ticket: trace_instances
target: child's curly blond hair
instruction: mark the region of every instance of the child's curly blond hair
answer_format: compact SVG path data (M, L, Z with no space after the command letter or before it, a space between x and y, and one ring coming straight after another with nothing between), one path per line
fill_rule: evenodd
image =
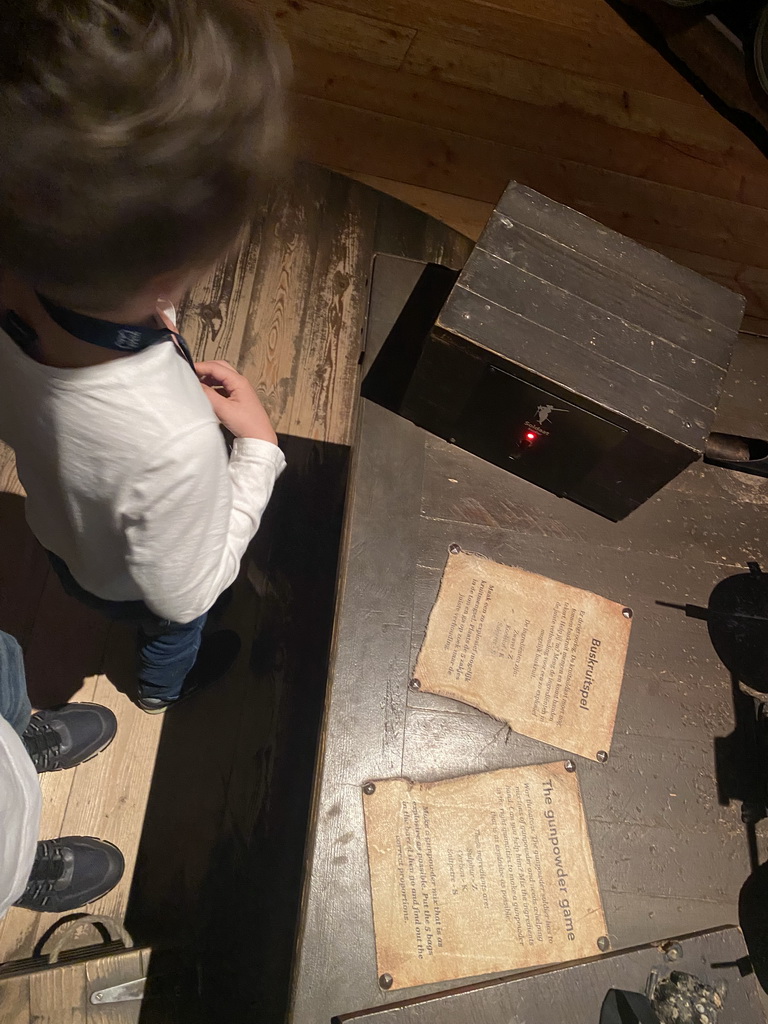
M254 5L244 0L0 0L0 263L57 302L84 311L116 309L161 274L205 266L222 254L252 217L281 162L285 131L283 97L289 62L283 45Z

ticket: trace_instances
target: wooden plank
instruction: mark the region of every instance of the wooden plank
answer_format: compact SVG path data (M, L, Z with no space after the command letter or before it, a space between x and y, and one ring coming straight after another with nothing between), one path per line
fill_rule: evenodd
M293 437L283 438L289 468L282 476L249 556L250 602L242 602L238 627L252 653L245 666L241 707L230 725L229 745L232 758L221 833L215 838L216 849L227 848L217 871L211 869L206 885L212 907L199 940L205 986L222 1020L248 1020L255 1005L264 1021L283 1021L289 996L290 972L304 866L304 848L321 714L324 704L333 621L334 596L349 456L347 447ZM242 971L242 950L260 965L257 972Z
M308 42L335 53L356 54L371 62L396 67L400 65L415 35L415 30L369 16L370 8L362 14L342 10L309 0L260 0L259 7L268 11L291 41Z
M85 984L83 988L84 1006L86 1013L87 1024L138 1024L142 1015L142 999L137 1000L106 1004L94 1004L90 1002L90 997L93 992L140 979L146 977L142 949L88 961L82 965L85 976Z
M685 266L745 296L749 314L761 320L768 320L768 273L765 268L752 266L745 263L687 251L673 246L653 245L654 249L681 265Z
M493 981L448 990L425 999L403 999L394 1005L341 1016L333 1024L356 1021L366 1024L468 1024L496 1024L501 1020L517 1020L532 1024L549 1024L553 1020L568 1020L575 1024L590 1024L598 1019L607 993L611 988L643 993L649 974L666 970L663 956L657 945L652 944L572 964L526 972ZM760 1024L764 1020L758 984L753 974L740 980L731 967L747 955L744 939L738 928L719 928L710 932L681 939L681 970L715 984L723 981L728 987L727 1012L744 1024Z
M349 176L402 202L421 211L474 241L478 238L493 210L493 204L471 200L441 192L371 175L352 173Z
M179 310L179 326L195 357L200 360L223 359L236 365L239 357L249 299L255 271L251 238L246 236L204 277L187 294Z
M31 1020L38 1024L87 1024L87 1013L84 1000L85 986L85 970L82 964L59 967L55 970L45 971L31 975L29 979Z
M749 60L745 61L742 43L734 44L711 19L702 17L694 10L674 9L671 5L645 0L629 0L615 5L641 33L649 29L652 36L659 37L693 78L714 94L726 116L732 116L735 123L738 116L741 126L751 121L746 128L751 137L764 144L767 138L768 119L760 88L753 78ZM746 45L751 46L751 39L747 39ZM636 14L631 7L642 13Z
M624 234L650 245L666 245L762 267L768 266L768 250L763 243L768 224L768 211L590 167L567 160L556 161L510 147L449 132L301 95L296 99L296 121L302 154L328 166L350 168L495 204L510 178L531 186L558 202L569 205Z
M698 146L687 146L669 139L660 125L656 136L640 134L583 114L562 102L550 107L499 96L405 71L375 67L349 56L330 55L310 46L294 46L295 91L304 94L535 152L575 161L760 207L768 206L768 161L744 139L735 141L736 149L719 152ZM589 147L584 147L584 137L589 137Z
M378 214L373 248L375 253L394 255L416 260L423 252L429 252L431 260L456 269L461 269L473 246L469 240L446 229L406 204L389 196L380 195L378 201Z
M565 104L583 114L644 135L656 136L663 124L665 136L677 143L722 151L740 140L731 126L709 109L635 90L619 87L577 74L539 65L514 57L451 41L420 31L409 49L403 65L403 70L544 107Z
M0 628L14 636L23 646L27 644L49 572L48 560L26 523L24 507L24 492L18 479L13 451L0 441Z
M377 203L376 195L363 186L336 177L331 184L326 198L319 250L316 257L311 285L312 302L307 333L303 340L300 359L297 365L297 384L290 410L275 424L279 431L343 444L351 441L356 386L365 304L365 297L357 283L366 278L373 250Z
M111 627L110 621L100 614L66 595L56 574L50 572L37 609L35 621L25 652L25 663L28 691L34 707L41 708L55 707L69 701L86 699L83 693L92 693L95 681L103 671L107 645Z
M617 235L611 235L592 224L592 232L600 237L593 249L583 243L583 235L590 230L590 223L581 221L576 238L563 225L554 237L527 227L508 215L495 215L489 223L465 277L466 286L485 295L479 277L487 277L487 288L510 273L510 290L536 287L536 281L544 281L595 310L599 309L622 322L623 327L637 328L679 350L670 354L676 365L679 359L692 355L707 360L721 369L727 369L741 300L703 279L698 283L708 313L716 313L725 321L729 310L731 322L727 325L706 315L697 301L692 280L686 295L681 277L690 277L687 270L660 261L657 254L646 249L642 277L631 275L632 264L643 260L634 243ZM594 341L600 347L604 329L610 331L614 341L605 343L606 350L625 350L630 361L636 356L634 343L624 346L622 328L611 319L602 326L593 324ZM522 270L528 279L518 280L512 268ZM690 372L690 358L685 367L677 367L682 372ZM654 357L665 358L661 349ZM643 349L653 343L646 338ZM469 269L475 276L474 284L470 278ZM627 271L622 265L626 255ZM555 296L556 304L564 300Z
M533 6L524 14L495 3L479 3L474 0L452 0L449 5L436 0L421 0L417 5L404 0L382 0L376 6L377 17L397 27L403 26L439 35L443 38L475 46L620 85L624 88L637 88L702 107L704 102L692 87L651 47L633 33L628 33L622 19L605 7L599 31L562 25L550 20L542 21ZM372 9L366 0L324 0L329 6L365 15Z
M368 778L397 774L400 765L405 706L400 681L406 679L410 624L411 582L408 570L415 556L414 535L407 525L417 510L424 456L413 443L413 425L366 402L362 411L360 435L378 441L354 448L352 476L358 464L387 467L387 473L367 473L348 499L354 514L348 523L343 545L345 569L338 596L331 685L324 720L333 727L325 734L318 767L320 803L315 803L309 873L304 895L303 940L299 950L293 989L291 1020L302 1023L326 1019L344 1006L318 1003L317 994L326 991L329 979L327 956L337 901L348 899L346 926L368 958L374 956L370 905L355 896L359 878L368 873L362 836L362 807L359 786ZM359 624L354 646L343 641L346 623L353 619ZM379 344L386 331L387 311L372 309L369 316L381 324ZM362 977L359 982L368 993L375 990L375 977ZM375 735L374 742L360 749L354 738ZM351 888L338 877L341 864ZM386 529L371 529L375 521L386 523Z
M725 371L719 362L728 362L734 337L723 329L711 362L706 359L708 352L703 343L695 356L697 332L694 326L679 314L680 332L675 334L674 323L657 332L637 327L634 321L643 315L634 311L644 305L644 295L636 293L634 303L627 296L628 315L626 320L611 310L611 297L606 298L602 305L597 301L585 301L578 290L579 278L568 284L536 280L528 271L481 250L476 250L475 258L463 277L462 286L480 296L498 295L500 304L515 314L561 335L570 343L571 359L590 358L593 352L613 363L618 363L711 409L716 408ZM539 361L538 370L551 367L556 373L548 351L545 364ZM707 327L699 324L698 336L708 341ZM504 282L504 297L494 286L496 282ZM613 289L613 296L621 289Z
M605 6L604 0L572 0L566 5L553 0L475 0L481 6L494 8L506 15L515 15L544 22L548 26L561 26L588 35L622 36L628 38L633 35L632 31L617 14ZM382 0L377 9L383 17L406 24L410 23L402 12L401 3ZM324 0L333 6L356 11L362 0Z
M0 1016L5 1024L30 1024L31 1017L29 983L29 976L16 977L0 979Z
M499 203L499 213L540 234L556 236L567 230L569 247L592 263L612 262L614 271L628 286L636 282L662 298L672 285L681 304L732 330L738 329L743 306L735 295L711 284L698 275L662 259L623 236L619 237L601 229L578 213L549 202L537 192L516 183L511 183ZM611 247L620 248L620 258L611 261Z
M251 299L245 310L241 355L238 368L254 385L274 423L285 422L289 416L297 380L298 366L310 306L312 273L320 241L323 201L329 175L307 165L299 165L290 179L272 195L258 237L252 244L255 267Z

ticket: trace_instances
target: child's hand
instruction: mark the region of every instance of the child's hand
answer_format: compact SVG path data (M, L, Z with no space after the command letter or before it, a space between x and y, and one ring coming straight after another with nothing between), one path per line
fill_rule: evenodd
M262 404L250 382L223 359L196 363L195 368L208 398L219 420L235 437L261 439L277 445L277 438Z

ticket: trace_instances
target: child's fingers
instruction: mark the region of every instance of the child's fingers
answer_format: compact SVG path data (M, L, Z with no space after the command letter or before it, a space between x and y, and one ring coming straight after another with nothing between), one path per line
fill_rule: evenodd
M204 383L222 387L232 394L243 386L244 378L230 365L221 361L208 361L195 364L195 369L198 376Z
M213 388L206 384L201 382L201 385L217 416L225 406L228 401L227 397L214 388Z

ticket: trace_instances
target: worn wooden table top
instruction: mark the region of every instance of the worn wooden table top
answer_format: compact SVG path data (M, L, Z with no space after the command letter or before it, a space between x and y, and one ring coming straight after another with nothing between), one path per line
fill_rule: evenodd
M612 524L438 440L386 410L363 401L351 479L333 661L315 799L291 1017L292 1024L327 1024L334 1017L420 995L449 985L387 993L378 987L361 794L366 779L402 776L425 782L490 769L562 759L563 751L524 737L469 707L407 688L450 543L632 605L635 618L611 757L606 765L579 760L578 768L612 946L618 949L736 922L738 893L751 868L738 805L719 805L712 743L734 729L730 679L710 646L705 625L659 602L705 605L716 582L765 554L768 481L696 464L622 523ZM381 344L423 265L380 256L374 270L366 360ZM743 402L738 378L723 405L723 421L730 429L751 417L755 428L764 427L756 401ZM755 379L763 349L747 349L737 356L737 372Z
M658 979L664 979L674 970L691 974L711 986L724 982L727 988L720 1024L762 1024L765 1020L754 974L742 975L740 968L747 951L739 928L725 928L699 934L670 944L671 952L648 946L596 958L577 964L523 973L506 979L463 987L422 999L411 1000L338 1018L339 1024L355 1021L365 1024L548 1024L570 1021L597 1024L603 1003L609 990L615 988L628 992L644 993L654 971Z

